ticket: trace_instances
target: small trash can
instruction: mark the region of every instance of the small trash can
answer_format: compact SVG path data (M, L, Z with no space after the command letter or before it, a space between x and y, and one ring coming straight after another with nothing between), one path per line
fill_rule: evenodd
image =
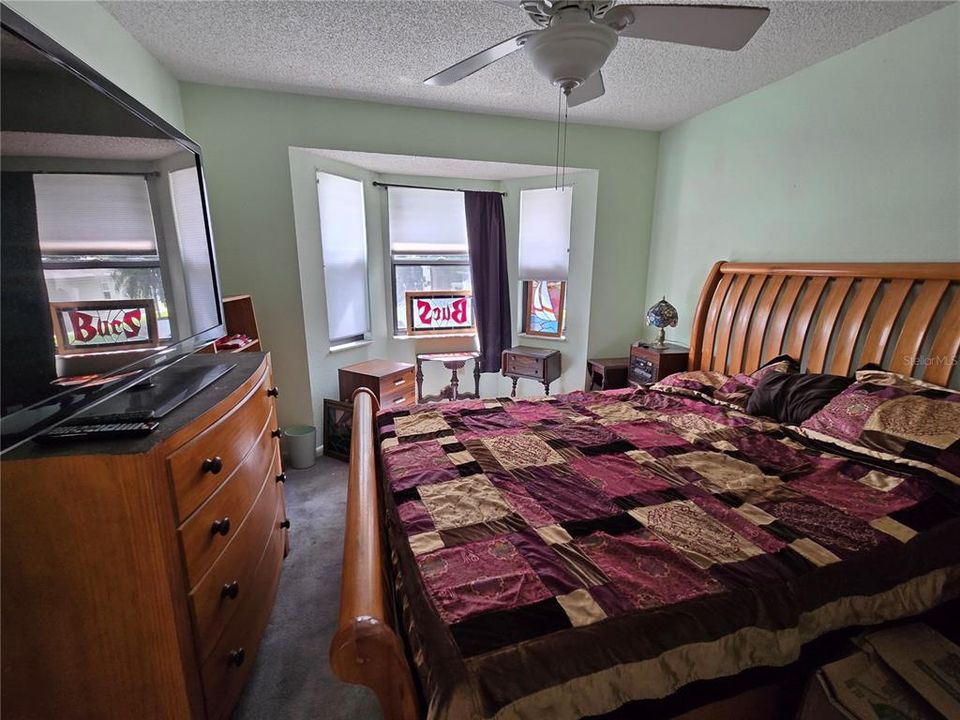
M315 426L295 425L284 428L283 434L291 467L299 469L308 468L314 465L316 461L316 430Z

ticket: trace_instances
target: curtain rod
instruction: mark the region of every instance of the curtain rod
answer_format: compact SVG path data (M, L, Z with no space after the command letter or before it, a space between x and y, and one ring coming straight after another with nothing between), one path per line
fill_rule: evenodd
M155 171L138 172L120 171L116 172L106 171L59 170L41 170L37 171L27 171L33 174L47 174L92 175L115 176L126 176L143 177L147 178L152 177L160 177L162 173Z
M375 181L371 184L376 187L382 187L386 188L393 187L413 189L425 189L456 192L468 192L461 188L434 187L402 184L388 183L384 183L377 181ZM496 191L488 191L491 192L496 192L500 195L506 197L509 193ZM480 192L488 192L486 191L477 191Z

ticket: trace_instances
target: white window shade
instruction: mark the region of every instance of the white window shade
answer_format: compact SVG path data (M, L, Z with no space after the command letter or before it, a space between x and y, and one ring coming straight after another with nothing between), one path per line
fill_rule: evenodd
M169 173L170 187L186 292L188 297L192 328L195 334L217 325L219 321L219 311L214 284L197 167L190 167Z
M549 188L522 190L520 198L519 275L519 280L543 280L566 281L568 273L568 256L569 252L573 187L567 187L560 189Z
M43 255L157 255L157 241L147 185L144 176L124 175L55 174L35 174L34 179L40 247Z
M468 252L464 193L439 190L390 187L388 193L390 250L395 254L464 254Z
M318 176L318 198L329 337L332 343L365 335L369 330L366 248L367 243L362 182L322 172Z

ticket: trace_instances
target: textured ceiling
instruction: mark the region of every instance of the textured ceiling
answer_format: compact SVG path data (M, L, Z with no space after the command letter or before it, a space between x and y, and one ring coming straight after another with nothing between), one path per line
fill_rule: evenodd
M58 133L4 131L0 135L0 147L4 156L66 158L108 160L156 161L186 150L174 140L149 138L83 135Z
M395 175L428 176L442 178L468 178L476 180L498 181L552 175L555 167L537 165L404 155L321 149L306 149L314 154L349 164L378 174ZM576 172L578 168L566 168L566 172Z
M181 80L376 101L408 105L548 119L555 116L556 90L535 72L522 50L448 88L422 86L422 79L471 54L534 26L525 14L492 0L322 0L315 2L103 2L120 23ZM743 50L734 53L623 37L605 66L606 96L570 111L570 121L659 130L765 85L946 5L922 0L890 1L775 0L765 3L741 0L740 4L764 4L772 8L768 20ZM714 4L730 4L731 0L710 0Z

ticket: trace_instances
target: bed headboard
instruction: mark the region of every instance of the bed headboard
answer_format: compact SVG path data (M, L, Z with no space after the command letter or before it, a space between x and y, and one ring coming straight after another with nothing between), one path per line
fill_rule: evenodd
M848 375L866 363L878 363L891 370L945 386L960 383L957 361L960 348L960 263L775 263L775 264L718 262L713 266L701 293L692 330L689 368L722 371L729 374L754 371L765 361L784 352L800 360L805 371Z

